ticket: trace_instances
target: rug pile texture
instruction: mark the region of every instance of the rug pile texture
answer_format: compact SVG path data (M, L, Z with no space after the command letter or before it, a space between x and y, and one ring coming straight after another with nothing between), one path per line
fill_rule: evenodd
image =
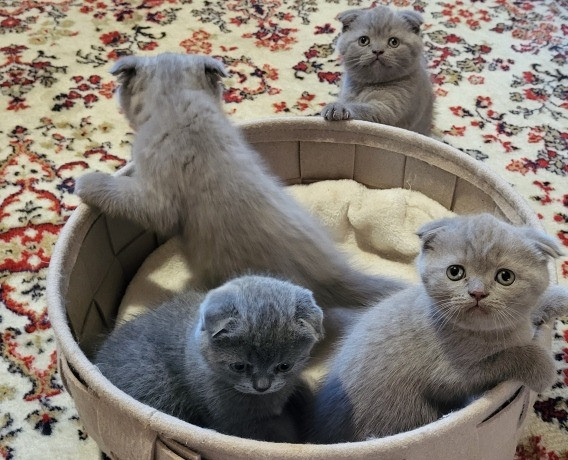
M107 71L121 54L204 53L223 60L230 72L224 95L226 110L235 121L269 116L314 115L337 94L342 74L332 47L340 28L335 16L344 9L382 4L422 11L424 18L423 34L437 99L435 135L486 164L509 182L529 202L550 234L557 237L568 253L568 3L559 0L385 1L339 0L0 0L0 457L7 459L96 459L99 455L95 444L84 431L71 400L57 375L55 343L46 310L45 283L51 252L61 228L79 201L73 194L74 179L89 170L113 171L127 163L132 135L113 98L115 80ZM517 459L568 460L568 320L556 322L553 350L559 371L555 385L539 397L517 451ZM558 262L559 282L568 285L568 257Z

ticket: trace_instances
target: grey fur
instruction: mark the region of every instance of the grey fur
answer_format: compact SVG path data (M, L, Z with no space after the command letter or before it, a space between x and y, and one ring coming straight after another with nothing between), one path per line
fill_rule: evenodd
M431 131L434 98L430 75L426 66L426 60L423 53L423 44L419 34L422 21L421 15L413 11L394 11L385 6L379 6L371 9L349 10L337 16L344 26L336 47L343 60L342 86L338 100L326 106L321 113L324 118L330 121L357 119L391 125L429 135ZM389 46L389 40L393 36L400 42L397 47ZM369 37L369 43L363 46L359 42L360 37Z
M537 310L533 314L533 322L537 325L548 323L563 317L568 317L568 288L559 285L555 285L548 288L545 292L540 302Z
M328 443L365 440L370 437L381 437L412 429L436 420L447 412L461 408L471 398L506 380L518 380L539 393L550 386L555 376L555 365L550 353L538 344L531 318L549 284L547 257L559 252L558 245L540 232L504 223L487 214L446 219L428 224L419 231L423 246L418 264L422 283L398 293L365 312L346 338L331 365L331 369L315 401L314 441ZM509 287L496 282L496 274L502 269L512 270L516 277ZM447 268L453 265L465 266L465 278L453 281L449 279ZM486 311L476 308L475 294L480 296L479 305ZM542 240L549 242L543 250Z
M138 317L114 330L96 355L95 362L103 374L120 389L143 403L192 423L242 437L279 442L296 442L300 440L297 420L289 403L298 387L304 392L299 374L307 362L312 347L323 335L322 323L323 313L315 303L310 291L287 282L265 277L249 276L235 279L208 293L199 307L190 301L196 296L180 295L153 311ZM248 364L243 373L234 372L228 365L236 362ZM276 365L287 362L291 367L287 372L277 371Z
M221 63L209 57L165 53L154 57L127 57L118 61L112 72L119 76L121 105L129 121L137 132L132 153L135 169L133 177L116 177L101 173L90 173L78 178L75 191L84 202L97 207L107 214L125 217L157 232L182 235L196 286L206 289L214 288L230 278L250 272L274 274L291 280L312 290L319 305L323 307L345 307L367 305L400 289L404 284L388 278L368 276L351 268L337 250L325 230L287 194L279 182L270 174L259 156L243 139L238 129L229 122L221 107L219 78L224 72Z

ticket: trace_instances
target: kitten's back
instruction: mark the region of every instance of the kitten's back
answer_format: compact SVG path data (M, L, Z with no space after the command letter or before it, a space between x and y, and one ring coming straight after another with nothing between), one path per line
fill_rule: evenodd
M182 416L180 400L189 396L182 376L185 366L184 360L187 330L195 323L198 305L193 294L185 296L183 294L168 301L159 307L119 326L111 333L96 354L94 362L101 371L115 386L136 399L152 407L158 407L173 415Z
M199 110L199 105L194 101L186 117L194 117L194 109L199 111L199 122L195 122L175 139L169 139L161 146L163 154L171 157L171 165L163 165L163 158L154 158L155 164L151 174L165 174L156 170L166 168L170 174L162 179L162 187L177 187L178 195L173 201L179 203L179 214L183 216L185 245L196 283L204 288L213 288L231 278L248 272L267 273L287 278L312 290L319 304L324 308L338 306L345 307L366 306L402 287L403 283L390 278L367 275L350 267L345 256L338 251L323 227L283 190L281 183L268 169L260 155L243 139L240 132L222 114L211 111L207 114ZM191 161L182 178L176 179L186 161Z

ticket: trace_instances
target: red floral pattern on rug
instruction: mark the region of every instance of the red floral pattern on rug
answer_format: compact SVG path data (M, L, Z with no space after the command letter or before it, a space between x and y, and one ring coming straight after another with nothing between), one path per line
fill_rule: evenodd
M568 5L560 0L385 1L329 0L13 0L0 4L0 109L4 112L0 128L0 370L0 457L5 458L37 458L39 446L53 458L98 458L96 446L82 428L70 397L66 394L56 373L54 340L46 310L45 279L52 248L60 230L79 200L72 194L75 178L89 170L114 171L127 162L132 136L112 97L115 82L107 70L118 57L129 54L153 54L167 51L208 54L223 61L229 70L224 97L227 112L237 120L266 116L313 115L336 96L342 75L333 48L339 29L335 16L344 9L390 3L398 8L414 8L425 15L423 34L437 97L436 136L486 164L512 184L539 215L545 228L568 249ZM558 382L538 399L517 452L517 459L568 459L568 320L557 321L553 349L558 366ZM558 263L560 282L568 284L568 258Z

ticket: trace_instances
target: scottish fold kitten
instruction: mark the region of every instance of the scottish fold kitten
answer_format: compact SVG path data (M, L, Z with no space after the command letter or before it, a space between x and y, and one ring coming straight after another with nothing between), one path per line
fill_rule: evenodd
M137 133L132 152L135 169L133 177L116 177L98 172L86 174L77 180L75 191L83 201L113 216L122 216L161 233L181 234L196 286L206 289L214 288L232 277L250 272L271 273L311 289L320 307L344 307L366 305L401 288L403 283L388 278L368 276L350 267L323 228L286 193L278 181L270 174L257 153L243 139L240 132L226 117L221 106L221 78L225 73L222 63L209 57L166 53L153 57L128 56L120 59L111 71L120 80L119 98L124 113Z
M418 233L423 243L418 265L422 283L395 294L364 313L343 342L315 402L314 441L324 443L365 440L370 437L381 437L413 429L436 420L446 413L463 407L469 399L506 380L518 380L536 392L544 391L553 382L555 366L550 352L537 343L531 315L550 289L547 262L549 256L557 257L561 252L555 241L540 231L506 224L487 214L444 219L425 224Z
M348 10L338 16L343 28L336 47L343 60L342 86L338 100L326 106L320 114L329 121L355 119L391 125L429 135L431 130L434 99L430 75L426 67L426 60L423 53L423 45L420 35L420 27L423 21L420 15L414 11L394 11L385 6L380 6L370 9Z
M323 335L322 321L323 313L315 303L310 291L287 282L265 277L247 276L232 280L207 294L199 306L186 300L195 297L180 295L155 310L127 322L113 331L96 355L95 363L106 377L121 390L142 402L191 423L217 430L224 433L254 439L279 442L296 442L300 439L292 408L288 404L295 390L301 385L300 373L306 364L313 346Z

